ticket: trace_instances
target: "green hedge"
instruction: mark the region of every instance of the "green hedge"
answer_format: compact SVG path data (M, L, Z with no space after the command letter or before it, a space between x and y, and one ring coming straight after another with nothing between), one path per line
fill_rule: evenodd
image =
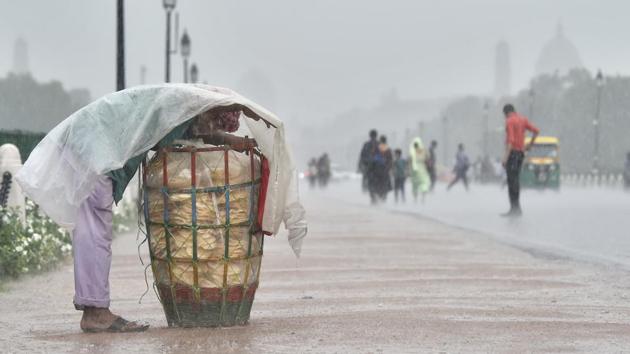
M51 269L60 261L72 253L72 240L70 234L64 229L60 227L49 218L39 211L38 207L31 201L27 199L26 206L26 223L22 223L14 209L0 207L0 285L3 279L16 278L23 274L43 271ZM136 205L131 201L113 209L113 229L115 234L126 232L133 228L137 222L137 212Z
M24 225L13 210L0 208L0 279L9 277L15 278L22 274L50 269L60 261L71 253L72 249L70 235L47 217L41 214L33 202L27 200L26 209L26 221Z

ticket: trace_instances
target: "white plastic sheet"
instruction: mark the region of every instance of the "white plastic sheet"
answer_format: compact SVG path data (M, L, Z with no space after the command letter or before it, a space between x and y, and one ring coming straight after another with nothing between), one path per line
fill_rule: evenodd
M26 195L36 202L56 223L73 230L79 206L87 198L99 176L122 167L126 161L149 150L174 128L197 115L215 107L235 105L241 105L252 119L243 118L264 155L268 158L271 172L263 221L263 229L276 235L283 220L289 232L289 241L297 257L307 230L304 210L299 201L297 185L297 174L285 139L283 123L275 115L259 105L228 89L198 84L163 84L132 88L107 95L71 115L48 133L33 151L16 177Z

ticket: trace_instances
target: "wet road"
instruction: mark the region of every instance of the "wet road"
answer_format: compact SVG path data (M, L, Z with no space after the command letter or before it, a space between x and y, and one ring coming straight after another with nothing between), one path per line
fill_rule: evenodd
M495 185L472 185L467 193L461 184L454 186L452 190L447 192L445 184L438 184L434 193L427 196L424 204L410 202L410 186L407 182L407 204L395 204L391 192L387 204L383 207L387 209L424 215L453 225L491 234L506 242L524 247L532 247L574 257L584 260L621 264L630 270L630 194L620 189L563 187L561 191L523 190L521 197L524 216L517 220L500 217L508 208L507 190ZM358 181L348 181L342 183L331 185L330 193L341 199L367 205L367 196L360 194Z
M129 318L147 320L152 326L148 332L137 334L82 334L78 327L80 315L72 306L73 282L71 263L56 271L28 278L6 285L0 296L0 352L55 353L383 353L456 352L622 352L630 347L630 278L626 271L566 259L543 256L498 243L490 236L450 226L422 217L342 202L330 193L306 193L304 197L310 224L310 233L304 245L302 258L297 262L283 236L266 240L259 290L256 295L249 325L223 329L190 329L168 328L159 302L151 291L139 305L137 301L145 289L143 270L135 253L135 234L120 235L114 240L111 278L112 310Z

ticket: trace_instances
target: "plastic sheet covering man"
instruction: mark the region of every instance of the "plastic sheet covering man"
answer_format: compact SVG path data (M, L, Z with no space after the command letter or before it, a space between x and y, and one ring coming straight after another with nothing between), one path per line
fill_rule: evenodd
M270 176L267 191L262 227L266 233L277 234L283 221L288 231L289 243L298 257L302 241L306 234L305 212L298 199L297 177L290 152L285 140L283 123L273 114L255 103L228 89L203 85L165 84L133 88L107 95L73 114L52 130L34 150L17 176L18 181L27 195L33 200L56 222L72 231L75 267L75 307L84 311L80 327L86 332L111 331L142 331L147 329L148 324L128 321L111 313L108 280L111 261L112 203L119 200L129 181L150 149L165 146L180 138L202 138L204 142L219 145L226 144L237 150L246 149L256 144L269 161ZM239 128L240 112L250 119L242 119L255 139L240 138L228 133Z

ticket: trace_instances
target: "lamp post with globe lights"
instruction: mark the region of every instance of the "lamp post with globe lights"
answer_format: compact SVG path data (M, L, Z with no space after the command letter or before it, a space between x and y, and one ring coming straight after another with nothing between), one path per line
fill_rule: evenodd
M125 82L125 43L124 20L124 0L117 0L117 20L116 63L116 90L119 91L124 89L126 85Z
M163 0L163 6L165 10L166 14L166 35L165 68L165 82L170 82L170 56L178 51L176 46L174 50L171 50L171 16L175 8L176 4L176 0ZM175 29L176 33L175 37L177 38L178 26L178 17L176 13L175 23L176 21Z
M190 57L191 47L191 43L190 38L185 29L180 42L181 48L181 54L183 59L184 71L184 83L188 83L188 73L189 75L188 66L188 58Z

